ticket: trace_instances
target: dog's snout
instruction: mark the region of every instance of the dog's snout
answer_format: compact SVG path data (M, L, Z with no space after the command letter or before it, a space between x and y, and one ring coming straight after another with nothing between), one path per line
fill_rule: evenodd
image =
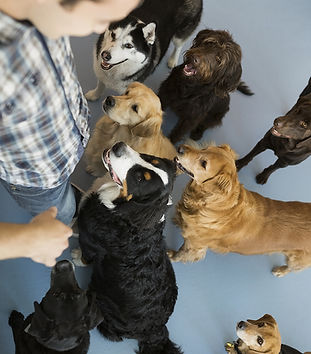
M183 146L181 145L177 148L177 152L181 155L183 155L185 152L185 150Z
M114 145L113 144L112 150L116 157L120 157L125 153L126 149L126 144L122 142L119 142Z
M104 102L104 106L109 107L114 107L115 105L115 100L112 96L108 96Z
M61 260L63 261L58 261L54 267L54 268L56 272L60 272L67 271L72 269L72 263L67 260Z
M278 128L282 127L283 124L280 117L278 119L277 117L274 121L274 126L276 127L280 127Z
M241 329L245 329L246 325L247 324L243 321L240 321L237 325L238 328Z
M111 58L111 54L107 51L103 51L101 54L102 59L105 61L109 61Z

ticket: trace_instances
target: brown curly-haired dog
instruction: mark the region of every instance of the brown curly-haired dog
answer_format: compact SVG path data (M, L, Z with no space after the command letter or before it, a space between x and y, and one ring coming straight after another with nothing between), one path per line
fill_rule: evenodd
M229 93L236 89L248 95L254 94L240 80L242 72L241 61L242 54L240 46L234 42L230 34L226 31L205 29L199 32L195 38L192 47L184 54L184 63L174 68L169 76L161 85L159 91L159 96L161 100L163 110L169 107L175 112L179 119L178 123L173 129L169 136L171 141L175 143L181 139L187 132L191 131L190 137L195 140L200 139L207 128L210 128L221 124L221 120L229 109L229 104L230 100Z
M245 255L266 254L277 252L285 254L288 264L273 268L273 274L280 277L292 271L298 271L311 266L311 203L295 202L286 202L269 199L257 193L246 190L243 185L239 183L235 162L236 154L228 145L202 147L183 145L178 148L178 154L175 160L178 167L192 178L184 191L182 198L177 204L176 221L177 225L181 227L184 244L177 252L169 250L169 255L172 261L198 261L204 257L208 249L220 253L234 252Z

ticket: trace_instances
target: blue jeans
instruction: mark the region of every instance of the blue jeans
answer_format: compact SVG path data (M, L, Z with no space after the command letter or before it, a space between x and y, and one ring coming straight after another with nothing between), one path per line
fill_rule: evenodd
M73 191L69 180L57 187L49 189L44 189L36 187L27 187L16 185L12 185L1 179L0 181L4 187L19 205L26 210L33 216L34 216L48 209L53 206L57 206L58 212L56 218L66 224L71 222L76 210L76 203Z

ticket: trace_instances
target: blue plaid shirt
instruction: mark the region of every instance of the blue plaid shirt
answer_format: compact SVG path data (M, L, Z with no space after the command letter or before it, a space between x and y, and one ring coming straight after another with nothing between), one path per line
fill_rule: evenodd
M51 188L60 185L70 176L81 157L89 138L89 110L77 77L73 57L68 37L52 40L45 37L33 26L26 22L19 22L0 12L0 165L0 178L12 184L32 187Z

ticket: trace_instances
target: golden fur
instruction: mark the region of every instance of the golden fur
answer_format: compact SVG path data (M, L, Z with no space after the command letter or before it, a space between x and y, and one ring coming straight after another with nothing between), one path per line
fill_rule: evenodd
M198 261L204 257L208 249L221 253L234 252L246 255L280 252L286 256L287 264L273 269L274 276L282 276L291 271L298 271L311 265L311 203L277 201L266 198L254 192L248 191L239 182L235 162L236 155L229 145L213 146L202 148L183 145L178 150L176 161L178 166L189 174L193 173L193 179L188 184L178 205L175 220L182 230L184 244L179 251L169 251L169 255L172 261Z
M241 321L237 323L236 330L239 339L234 343L227 342L225 346L226 351L230 354L235 354L239 352L242 354L254 354L258 353L275 354L279 354L281 350L281 336L275 319L270 314L266 314L257 320L248 319L247 321ZM308 351L304 354L310 354Z
M159 98L151 89L140 83L134 82L129 85L124 95L118 96L112 96L115 102L114 106L109 108L107 115L103 116L97 123L86 149L85 154L87 165L87 171L92 174L99 177L104 175L106 171L101 159L103 150L110 147L115 143L119 141L123 141L138 152L157 156L163 158L173 159L176 155L176 150L170 141L162 133L161 129L163 113L161 109L161 104Z

